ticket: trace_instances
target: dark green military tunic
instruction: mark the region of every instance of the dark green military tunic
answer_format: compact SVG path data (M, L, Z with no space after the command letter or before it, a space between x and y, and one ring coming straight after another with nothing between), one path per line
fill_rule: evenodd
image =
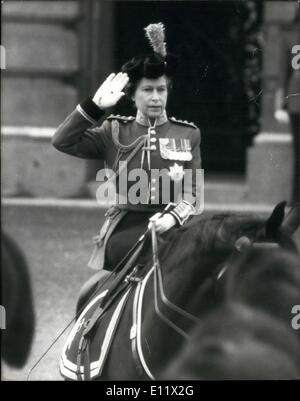
M117 221L118 227L110 233L110 245L105 242L109 249L112 242L117 244L120 239L118 229L122 232L122 244L118 243L121 251L115 260L105 261L105 268L113 268L119 258L137 239L146 230L149 217L158 211L162 211L171 201L174 205L171 212L179 224L183 224L192 212L199 189L197 185L195 171L201 169L200 146L200 131L194 124L177 120L173 118L165 119L154 127L145 126L144 122L140 123L133 117L110 116L98 127L98 120L105 114L89 98L77 107L58 128L53 138L52 143L58 150L80 158L104 160L108 168L117 172L121 161L127 166L116 180L117 201L127 212L126 219L121 222ZM134 171L142 172L147 179L143 180L136 176L130 176ZM194 174L185 174L186 169ZM105 230L103 238L107 230L107 226ZM127 226L128 232L125 236Z

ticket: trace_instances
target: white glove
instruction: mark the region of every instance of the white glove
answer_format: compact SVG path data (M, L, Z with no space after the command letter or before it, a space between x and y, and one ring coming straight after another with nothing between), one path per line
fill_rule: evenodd
M281 123L288 123L289 121L289 116L286 110L280 109L278 110L276 110L274 114L276 120Z
M94 103L100 108L104 110L115 105L125 93L122 91L128 83L129 79L128 74L119 72L117 75L114 73L110 74L107 78L102 84L97 91L93 98Z
M156 232L160 233L161 234L173 227L176 223L176 221L175 217L168 213L164 214L161 218L161 213L157 213L153 216L149 220L155 224ZM149 229L151 225L151 223L149 223L148 228Z

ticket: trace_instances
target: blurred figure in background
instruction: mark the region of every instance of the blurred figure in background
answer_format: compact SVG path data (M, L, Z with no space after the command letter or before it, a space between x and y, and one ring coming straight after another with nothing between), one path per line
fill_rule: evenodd
M16 243L12 238L2 231L1 234L1 304L5 309L5 327L1 332L1 357L10 367L19 368L23 367L26 362L30 352L35 329L35 317L33 297L30 279L30 274L24 254Z
M294 158L293 175L293 187L292 202L300 202L300 59L299 55L300 51L300 7L298 10L290 33L282 38L280 61L281 59L281 78L275 98L275 118L282 123L290 123L293 139Z
M180 354L176 356L160 379L169 380L264 380L299 379L300 375L298 357L299 347L295 334L278 320L263 312L245 305L236 303L228 303L207 315L196 328Z

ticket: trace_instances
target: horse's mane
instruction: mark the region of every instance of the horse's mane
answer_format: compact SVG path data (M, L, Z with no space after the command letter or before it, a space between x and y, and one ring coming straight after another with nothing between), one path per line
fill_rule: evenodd
M160 257L163 260L168 259L173 254L180 255L180 259L188 256L192 253L196 256L211 253L215 255L220 255L223 257L230 254L234 249L235 242L240 236L247 236L252 241L258 242L263 241L277 242L286 249L293 252L298 251L289 231L286 226L280 227L278 223L279 217L267 220L258 214L254 213L220 213L212 216L206 215L197 215L188 221L184 226L170 230L161 236L159 240ZM279 215L283 213L284 203L280 203L275 209ZM293 210L291 214L296 214Z
M169 230L168 232L159 237L159 257L163 260L169 259L171 255L175 255L181 259L193 255L193 257L210 253L214 253L215 258L218 254L223 257L233 251L235 240L241 236L246 234L253 238L263 231L264 225L264 221L260 216L248 214L242 214L238 215L227 213L210 216L195 216L182 227Z
M165 279L165 286L177 296L179 282L184 280L184 285L180 286L181 301L188 297L191 302L190 294L203 298L203 292L197 292L197 287L204 291L211 286L212 280L216 280L221 271L230 261L236 251L235 245L238 239L245 236L251 241L260 242L268 241L272 242L281 241L285 247L286 243L290 252L290 235L283 230L282 232L269 230L268 233L266 228L268 220L256 214L243 214L223 213L210 216L199 215L194 217L182 227L172 229L158 237L159 253L159 259ZM152 267L152 252L150 240L147 247L148 251L146 259L149 261L148 268ZM224 297L222 285L218 285L218 297ZM197 306L193 303L192 310Z

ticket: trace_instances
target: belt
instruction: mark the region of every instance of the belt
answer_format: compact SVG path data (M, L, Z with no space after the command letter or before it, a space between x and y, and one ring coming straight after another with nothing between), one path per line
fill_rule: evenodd
M145 205L141 204L135 205L125 204L127 205L122 204L119 204L115 205L115 207L120 209L121 210L133 211L138 212L150 212L148 213L154 212L152 213L162 212L165 208L168 205Z

